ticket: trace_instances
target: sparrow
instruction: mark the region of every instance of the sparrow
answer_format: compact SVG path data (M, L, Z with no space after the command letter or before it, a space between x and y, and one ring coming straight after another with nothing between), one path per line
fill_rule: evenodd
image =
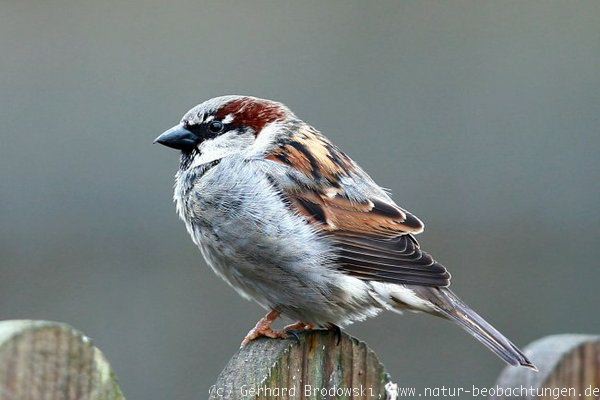
M230 95L210 99L190 109L177 125L161 134L154 142L181 151L179 167L175 177L174 198L177 212L208 265L244 298L254 300L268 312L244 338L242 346L259 337L282 338L293 332L312 329L337 329L388 310L400 313L406 310L427 313L453 321L510 365L535 368L531 361L511 342L462 301L449 289L450 275L445 267L420 248L415 236L423 231L424 226L420 219L396 204L385 189L381 188L361 167L316 129L299 118L282 103L250 96ZM281 314L297 322L276 331L271 325Z

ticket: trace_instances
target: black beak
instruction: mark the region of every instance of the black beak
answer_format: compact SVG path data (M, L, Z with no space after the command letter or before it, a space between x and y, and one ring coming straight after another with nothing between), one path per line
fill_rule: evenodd
M154 140L154 143L158 143L163 145L169 147L180 150L187 150L191 149L197 145L198 141L198 137L191 132L180 125L177 125L172 128L166 131L159 136Z

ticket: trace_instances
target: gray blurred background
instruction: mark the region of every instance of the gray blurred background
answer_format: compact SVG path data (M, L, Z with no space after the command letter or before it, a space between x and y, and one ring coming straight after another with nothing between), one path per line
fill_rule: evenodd
M600 2L495 1L403 2L296 1L292 2L10 1L0 1L0 319L32 318L64 321L86 332L108 356L129 399L201 399L263 309L240 298L207 268L176 215L172 201L172 180L178 164L178 153L151 142L193 105L218 94L247 94L279 100L329 136L395 195L397 202L427 222L420 243L452 270L455 290L520 346L547 334L567 332L600 333L597 298L599 245L600 53ZM369 342L402 386L491 385L503 365L489 351L449 323L425 316L387 314L349 328L351 333Z

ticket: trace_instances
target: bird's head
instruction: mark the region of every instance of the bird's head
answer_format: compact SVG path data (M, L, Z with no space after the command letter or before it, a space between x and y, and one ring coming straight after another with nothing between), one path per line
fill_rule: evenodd
M154 142L182 151L182 166L199 165L213 161L229 155L253 152L259 152L259 148L272 143L273 133L277 133L279 127L285 126L289 122L297 120L294 114L283 104L269 100L246 96L231 95L218 97L206 101L194 107L184 115L179 124L161 134Z

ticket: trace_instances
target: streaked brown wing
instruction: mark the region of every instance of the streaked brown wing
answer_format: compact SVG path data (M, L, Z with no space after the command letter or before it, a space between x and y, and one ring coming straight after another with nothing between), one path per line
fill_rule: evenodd
M413 235L423 230L423 223L412 214L394 204L353 161L318 132L307 128L290 137L276 148L265 158L288 167L291 185L284 185L281 189L292 207L332 241L339 251L336 265L341 270L360 279L403 284L430 286L449 286L451 276L442 265L436 262L426 253L422 251ZM298 173L310 182L297 180Z
M362 202L352 201L345 197L342 191L332 197L314 192L306 187L303 192L289 193L290 197L298 206L300 212L315 222L320 223L323 230L330 231L350 232L356 234L389 236L394 237L401 234L422 232L423 226L422 222L412 214L395 206L378 199L368 199Z
M325 234L339 251L337 261L338 268L349 274L361 279L403 284L411 284L427 286L450 286L450 276L445 267L438 263L428 254L421 250L410 230L421 230L420 221L405 211L403 215L380 211L382 207L367 207L347 202L345 208L334 205L326 199L316 200L314 193L290 194L291 202L306 219ZM338 198L336 204L342 201Z

